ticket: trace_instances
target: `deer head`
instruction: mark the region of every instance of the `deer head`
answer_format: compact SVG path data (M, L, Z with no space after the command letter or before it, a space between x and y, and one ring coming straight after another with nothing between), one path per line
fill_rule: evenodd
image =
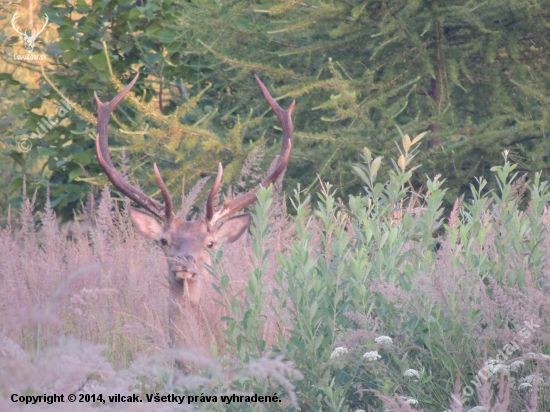
M276 164L263 180L259 186L224 203L216 208L214 204L216 194L222 181L223 167L219 163L216 179L207 199L205 217L198 220L188 221L174 215L171 196L155 163L154 172L164 200L162 203L150 197L129 183L114 167L108 149L108 124L111 113L135 84L139 74L109 103L102 103L95 94L98 107L98 133L96 143L98 162L113 185L123 194L139 205L143 210L131 208L129 212L132 222L139 233L146 238L158 242L168 260L169 272L168 277L170 288L169 323L175 327L177 306L182 306L183 302L197 305L201 298L201 279L206 273L205 264L212 264L208 249L214 249L220 242L229 243L234 242L245 232L251 221L251 216L247 214L232 216L256 201L256 193L260 186L265 187L275 182L285 169L289 159L293 142L293 127L291 117L295 101L285 111L275 101L259 78L255 76L266 100L275 112L283 130L282 148ZM171 337L172 343L174 333L171 327Z
M43 32L45 28L48 23L49 19L48 15L46 13L43 26L39 31L32 29L30 37L27 33L26 29L23 33L16 24L16 21L18 17L18 11L13 16L11 22L14 29L22 38L24 42L24 46L26 50L29 54L33 52L35 45L35 43L39 35Z

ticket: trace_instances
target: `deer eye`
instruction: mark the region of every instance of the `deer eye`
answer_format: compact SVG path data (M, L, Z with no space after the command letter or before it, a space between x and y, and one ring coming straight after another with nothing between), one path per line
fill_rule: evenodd
M209 248L209 249L213 248L213 247L215 243L212 241L211 241L207 243L207 248Z
M160 241L161 245L166 246L168 243L167 239L165 238L161 238Z

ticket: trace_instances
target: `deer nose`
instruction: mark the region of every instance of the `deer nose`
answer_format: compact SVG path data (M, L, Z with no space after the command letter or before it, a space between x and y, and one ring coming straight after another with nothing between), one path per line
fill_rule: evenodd
M195 264L195 259L194 255L183 255L183 261L186 262L193 264Z

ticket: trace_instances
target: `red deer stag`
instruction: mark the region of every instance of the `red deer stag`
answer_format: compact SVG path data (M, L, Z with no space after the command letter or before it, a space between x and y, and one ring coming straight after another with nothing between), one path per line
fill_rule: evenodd
M208 249L214 249L219 242L231 243L235 241L245 232L251 221L251 217L248 213L230 217L256 201L256 193L260 186L227 201L218 207L214 206L215 197L222 180L223 169L220 162L216 179L207 199L205 217L198 220L188 221L174 215L171 196L155 163L154 168L156 179L164 199L164 203L157 201L130 184L115 168L110 156L108 146L108 123L112 112L138 80L139 73L121 92L108 103L102 103L95 94L98 107L98 133L96 143L98 162L113 185L124 195L139 205L144 211L130 207L129 212L132 222L139 233L146 238L158 242L168 260L169 303L168 307L169 337L172 347L182 347L190 344L197 345L197 339L189 336L202 323L200 306L202 283L207 274L204 264L213 264ZM265 98L276 114L281 125L283 138L281 151L276 164L269 174L261 181L261 186L266 187L275 182L285 169L288 163L293 143L293 127L291 117L295 102L285 111L275 101L259 78L255 76ZM152 215L162 221L162 226ZM221 221L228 218L220 225Z

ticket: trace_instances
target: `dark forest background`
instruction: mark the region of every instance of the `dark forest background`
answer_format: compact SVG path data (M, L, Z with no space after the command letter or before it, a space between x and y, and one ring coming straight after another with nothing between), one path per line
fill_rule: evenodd
M0 172L4 185L0 186L0 215L5 214L8 205L19 206L24 174L31 192L37 189L38 204L44 204L48 184L56 214L70 219L91 190L99 190L106 182L94 154L96 108L93 93L105 101L115 95L138 72L142 73L132 98L127 98L111 122L111 145L118 156L125 147L124 168L153 196L157 190L151 165L156 161L173 193L180 191L183 176L187 186L215 173L220 160L225 165L225 185L235 184L249 155L264 155L264 170L280 147L276 119L264 101L252 75L256 72L284 106L297 99L294 115L296 143L285 179L285 188L319 186L317 176L336 185L339 198L362 192L362 183L350 166L361 160L360 153L368 146L375 156L397 157L401 133L413 136L428 130L414 164L421 164L412 177L417 187L438 173L448 180L447 207L480 176L489 177L490 166L501 163L501 152L506 149L520 172L548 171L549 139L545 138L549 125L549 1L502 0L496 1L403 0L369 1L164 1L128 0L93 2L56 0L34 5L34 20L24 13L30 1L19 4L3 4L0 38L2 61L0 80ZM48 27L38 40L34 52L48 56L44 62L13 61L13 53L25 53L21 40L10 24L13 13L21 8L18 22L22 28L40 27L44 13L50 17ZM76 106L60 123L41 138L32 137L42 118L54 113L63 97ZM32 150L22 153L17 142L29 138ZM240 182L240 186L250 186L257 182Z

